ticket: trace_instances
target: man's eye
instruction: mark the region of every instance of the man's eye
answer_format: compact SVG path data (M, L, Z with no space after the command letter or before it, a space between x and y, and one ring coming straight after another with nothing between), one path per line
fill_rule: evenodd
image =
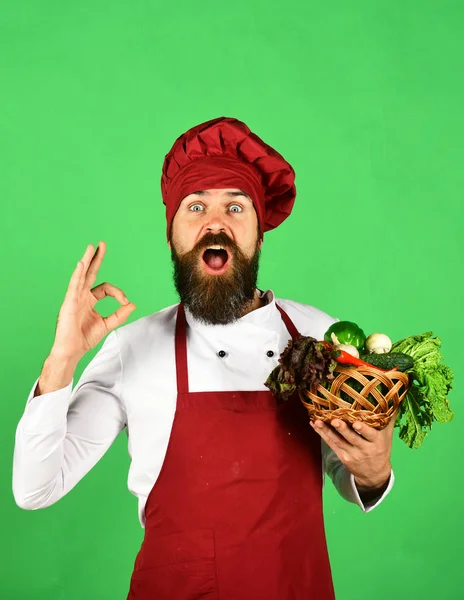
M234 205L230 205L229 210L230 208L231 212L240 212L244 209L239 205L233 204Z
M199 212L203 210L203 206L200 204L194 204L189 207L189 211L190 210L194 212Z

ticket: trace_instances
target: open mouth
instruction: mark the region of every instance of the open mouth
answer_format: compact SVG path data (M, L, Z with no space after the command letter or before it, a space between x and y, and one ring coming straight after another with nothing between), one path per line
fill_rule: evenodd
M228 251L224 247L217 245L206 248L202 256L203 261L206 271L210 273L210 274L219 275L226 271L230 262L230 257Z

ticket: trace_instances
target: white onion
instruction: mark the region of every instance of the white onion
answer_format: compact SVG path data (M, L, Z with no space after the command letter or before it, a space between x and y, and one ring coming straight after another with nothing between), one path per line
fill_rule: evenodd
M338 339L335 333L331 332L331 338L334 345L334 349L346 352L353 356L357 358L359 358L359 353L356 347L352 345L348 344L341 344Z
M356 347L352 345L348 344L339 344L335 346L336 351L337 350L344 351L357 358L359 358L359 353Z

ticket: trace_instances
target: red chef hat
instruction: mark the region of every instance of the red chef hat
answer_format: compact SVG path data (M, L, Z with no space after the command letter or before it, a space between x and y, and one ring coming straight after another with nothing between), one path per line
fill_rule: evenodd
M295 173L291 165L275 150L264 142L247 127L245 123L233 118L221 117L196 126L189 130L178 138L165 158L162 171L161 186L163 202L166 206L167 234L169 238L172 221L183 198L192 193L201 190L223 188L239 188L251 197L257 214L261 232L268 231L278 226L290 215L296 197Z

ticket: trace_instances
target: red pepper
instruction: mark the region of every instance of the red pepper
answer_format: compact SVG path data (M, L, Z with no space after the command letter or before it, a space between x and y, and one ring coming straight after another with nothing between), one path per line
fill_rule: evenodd
M349 353L341 350L335 349L333 345L328 342L323 341L322 344L327 348L333 350L333 356L337 363L356 366L361 367L361 366L373 368L383 372L388 372L393 370L397 370L397 366L393 369L383 369L370 364L360 359L355 357Z

